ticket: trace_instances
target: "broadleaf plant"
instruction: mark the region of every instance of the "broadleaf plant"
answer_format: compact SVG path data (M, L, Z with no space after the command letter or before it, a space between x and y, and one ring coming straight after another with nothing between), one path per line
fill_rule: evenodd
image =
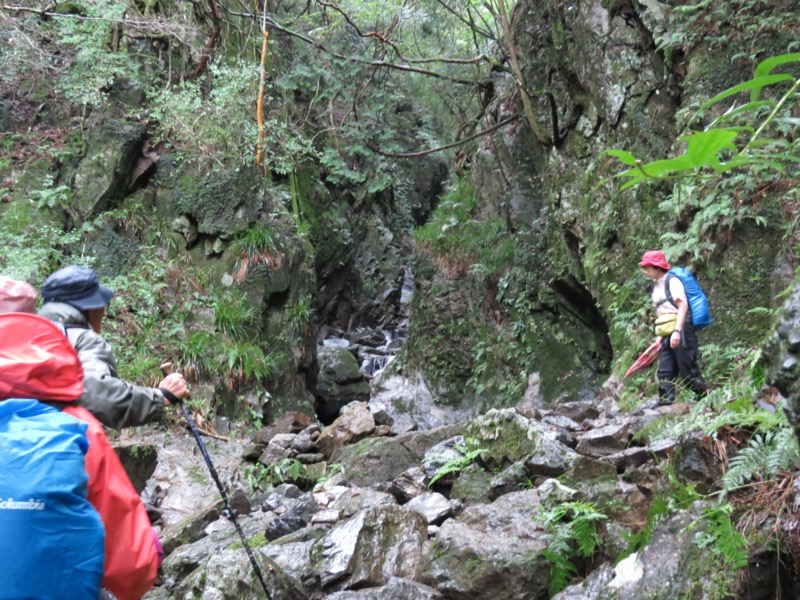
M800 121L790 115L799 98L800 78L787 73L771 74L773 68L800 62L800 52L770 57L758 64L753 78L730 88L704 102L699 108L696 116L712 106L739 94L749 92L749 102L738 107L735 103L701 130L688 132L678 138L686 144L684 152L677 156L647 163L625 150L611 149L604 152L630 168L603 181L619 178L625 179L619 190L631 188L645 181L675 179L689 176L702 177L714 177L739 167L761 165L783 172L786 164L800 162L800 158L787 138L764 138L771 125L797 126ZM776 99L763 98L762 93L767 89L780 96ZM731 122L735 118L747 119L743 125L722 125Z

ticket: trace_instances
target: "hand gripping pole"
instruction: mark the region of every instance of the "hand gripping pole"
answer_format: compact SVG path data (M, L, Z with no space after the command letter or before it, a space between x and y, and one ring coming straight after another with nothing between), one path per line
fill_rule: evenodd
M266 595L267 600L271 600L271 597L259 565L255 558L243 531L240 526L235 517L235 511L231 506L227 495L216 471L212 463L206 448L201 439L199 432L189 411L186 407L183 402L180 402L180 408L203 456L210 473L221 495L224 507L222 514L232 522L240 538L257 577ZM162 372L165 376L172 372L172 363L167 362L162 364L160 368Z

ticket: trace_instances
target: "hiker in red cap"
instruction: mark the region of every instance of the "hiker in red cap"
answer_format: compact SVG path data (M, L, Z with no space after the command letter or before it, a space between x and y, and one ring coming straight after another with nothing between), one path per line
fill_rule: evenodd
M25 282L15 280L0 274L0 314L12 312L35 313L36 307L36 292L32 286Z
M679 382L685 385L695 393L698 398L707 394L707 386L697 364L698 352L698 341L692 322L688 299L683 283L678 277L667 277L670 267L663 252L658 250L651 250L643 254L640 264L648 278L655 282L652 291L652 302L656 309L656 334L662 336L658 359L658 405L668 405L674 403L676 395L675 383ZM666 289L667 281L669 285L669 297Z

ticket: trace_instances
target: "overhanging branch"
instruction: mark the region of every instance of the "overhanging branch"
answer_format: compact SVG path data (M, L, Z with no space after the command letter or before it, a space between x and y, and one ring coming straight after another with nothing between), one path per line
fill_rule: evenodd
M432 58L419 60L410 60L403 64L386 61L378 61L343 55L332 50L323 44L301 33L294 31L283 26L268 16L266 20L272 29L300 40L314 47L323 52L341 60L350 60L366 66L371 66L416 73L463 85L475 85L481 83L471 79L456 78L434 71L413 66L414 63L418 64L437 61L437 62L459 64L475 64L483 62L496 66L495 62L483 55L469 59L436 59ZM253 13L233 11L223 7L229 15L247 18L254 18Z
M383 151L369 143L366 144L369 149L385 157L400 158L412 158L419 157L460 146L474 139L493 132L505 126L519 118L519 114L515 114L488 128L452 143L438 147L422 151L406 153L392 153Z

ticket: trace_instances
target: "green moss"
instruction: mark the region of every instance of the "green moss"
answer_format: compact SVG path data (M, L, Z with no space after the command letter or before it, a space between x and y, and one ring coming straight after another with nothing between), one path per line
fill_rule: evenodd
M254 550L263 547L269 543L266 538L264 533L259 533L248 539L248 544L250 548ZM234 550L239 549L243 549L244 546L240 539L236 541L228 546L227 545L227 549Z
M209 483L207 476L203 473L197 465L192 465L187 469L187 473L191 480L197 483L204 484L204 485Z
M527 426L528 421L515 412L508 410L492 410L477 419L470 421L467 426L466 438L470 447L485 449L485 453L481 454L481 460L488 468L492 469L505 467L523 458L536 450L540 445L540 433L537 429Z

